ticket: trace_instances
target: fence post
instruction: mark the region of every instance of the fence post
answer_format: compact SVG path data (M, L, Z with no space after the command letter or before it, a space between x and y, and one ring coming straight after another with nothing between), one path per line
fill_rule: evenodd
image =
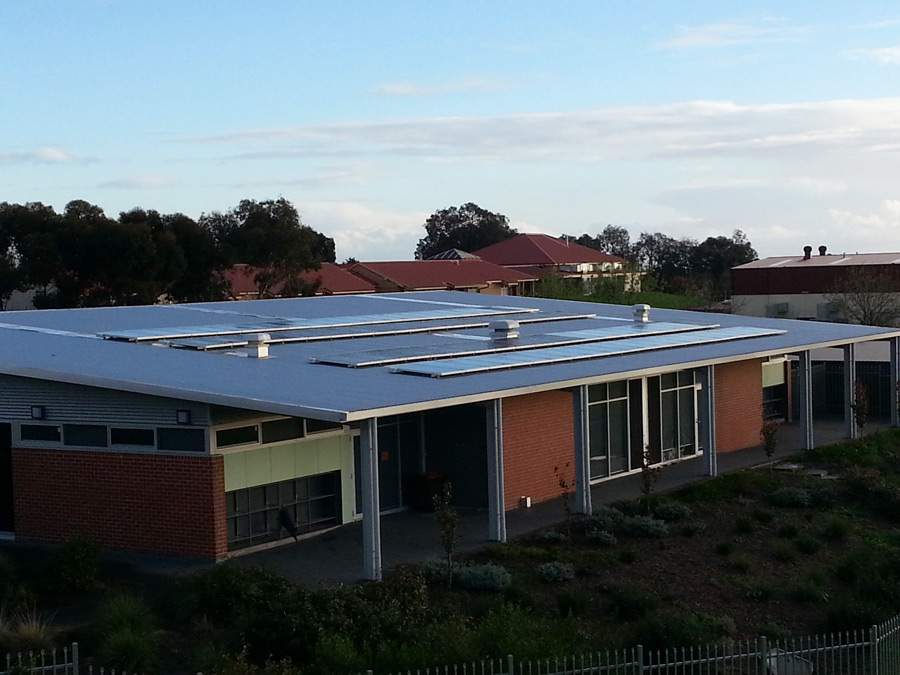
M643 673L644 671L643 646L639 644L636 648L636 658L638 670L638 673Z
M759 666L759 675L768 675L768 666L767 662L768 652L768 644L767 637L764 635L757 640L758 652L760 657Z
M879 656L879 638L877 625L872 625L869 631L870 655L870 673L873 675L880 675Z
M514 671L514 658L512 654L508 654L507 657L507 671L508 675L513 675Z
M72 645L71 655L72 665L72 671L73 675L79 675L79 651L78 642L73 642Z

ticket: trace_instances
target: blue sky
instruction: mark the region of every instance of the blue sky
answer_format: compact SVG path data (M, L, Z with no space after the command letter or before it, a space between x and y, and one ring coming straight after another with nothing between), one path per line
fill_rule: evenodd
M61 210L71 199L86 199L113 215L136 206L191 215L226 210L244 199L289 198L306 224L336 239L338 259L410 259L428 214L470 201L506 215L521 232L597 234L608 222L626 227L635 239L643 231L698 238L744 230L761 256L799 254L805 244L831 251L900 251L900 7L894 2L752 2L587 1L323 2L304 0L213 1L123 0L0 1L0 202L42 201Z

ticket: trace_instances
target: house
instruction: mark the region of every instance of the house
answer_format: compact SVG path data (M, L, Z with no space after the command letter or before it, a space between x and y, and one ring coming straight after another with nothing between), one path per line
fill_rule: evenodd
M799 376L794 392L807 448L815 444L809 350L828 347L844 354L844 391L853 389L856 348L878 340L889 344L894 381L900 379L900 330L828 323L802 322L521 297L438 291L349 295L250 301L5 313L0 329L0 527L8 539L49 541L88 536L106 547L217 559L293 539L288 529L304 536L360 519L365 563L361 575L375 580L381 576L381 513L413 506L426 488L423 477L434 471L453 481L455 503L487 511L487 540L506 539L506 515L525 496L536 502L559 497L558 466L571 478L578 512L591 512L591 485L640 471L645 447L656 465L701 457L708 474L715 475L718 455L758 444L766 387L775 386L788 361L797 361ZM848 397L843 411L848 438L857 433ZM895 389L891 420L898 423Z
M306 270L299 276L305 282L319 284L314 295L337 295L353 293L370 293L375 292L375 288L363 279L348 272L340 266L333 263L323 262L318 270ZM234 299L241 300L259 299L259 289L254 279L258 269L245 264L237 264L222 273L224 278L228 282L231 295ZM280 297L280 292L283 284L277 284L266 297Z
M413 291L420 290L457 290L498 295L531 295L533 286L537 279L534 275L505 267L472 256L453 259L438 259L390 262L359 262L348 266L347 271L363 279L374 286L378 292Z
M587 294L601 278L621 279L625 290L640 290L640 273L626 269L628 261L569 241L542 234L519 234L471 253L496 264L533 274L538 277L554 274L580 284Z
M892 281L896 293L900 296L900 253L829 254L825 246L818 247L818 255L812 255L812 246L805 246L803 255L766 258L735 267L731 270L733 291L732 302L733 311L743 315L830 321L846 320L832 301L849 275L873 275Z

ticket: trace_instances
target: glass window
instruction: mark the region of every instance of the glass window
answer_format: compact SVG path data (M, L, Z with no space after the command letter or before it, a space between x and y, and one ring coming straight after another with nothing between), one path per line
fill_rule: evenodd
M588 402L603 401L607 400L608 396L607 392L608 390L606 384L598 384L596 385L592 385L588 387Z
M101 447L107 447L108 443L107 436L107 427L103 425L90 425L66 424L63 427L64 444L72 446Z
M259 427L256 425L251 425L227 429L223 429L216 431L216 446L219 448L255 443L259 443Z
M619 381L610 383L608 388L609 392L609 399L623 398L627 396L627 382L623 380L624 381Z
M338 430L342 427L341 423L322 420L310 419L306 419L306 427L307 433L315 433L327 431Z
M266 444L289 440L302 438L304 434L303 418L287 418L278 420L268 421L262 423L262 443Z
M147 446L155 447L155 435L153 429L125 428L110 428L110 440L113 445L124 445Z
M676 388L678 380L676 373L668 373L661 376L661 387L663 390Z
M627 400L621 399L609 403L609 462L610 474L628 470L628 452L629 448L628 425Z
M22 441L41 441L60 442L61 438L60 427L56 425L46 425L22 424L20 427L20 436Z
M168 428L157 428L157 446L159 450L176 451L203 452L206 450L204 430L200 429Z

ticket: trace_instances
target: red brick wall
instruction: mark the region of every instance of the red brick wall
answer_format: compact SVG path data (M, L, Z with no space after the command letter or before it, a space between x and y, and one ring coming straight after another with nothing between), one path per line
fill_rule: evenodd
M715 366L715 414L716 446L717 452L721 453L759 445L759 434L762 423L763 408L762 403L762 360L755 359Z
M221 456L184 456L66 450L14 449L12 453L16 536L41 540L60 540L81 537L89 538L106 547L216 558L225 557L226 551L224 480L224 462Z
M503 399L502 406L504 489L504 504L507 509L517 507L520 496L530 496L535 503L560 495L559 480L554 473L554 467L558 467L571 483L574 476L574 406L572 393L563 391L553 391Z

